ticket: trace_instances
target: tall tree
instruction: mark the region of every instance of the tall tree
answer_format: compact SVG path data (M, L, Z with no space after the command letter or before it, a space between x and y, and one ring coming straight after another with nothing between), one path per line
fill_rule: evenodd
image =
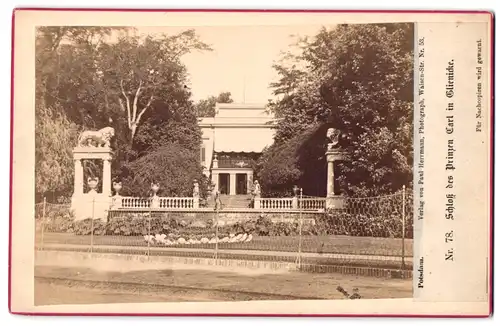
M199 40L192 29L173 36L165 35L158 37L149 36L144 39L137 37L122 37L116 43L106 44L100 48L100 69L99 74L108 94L113 93L119 104L122 113L126 116L127 126L129 130L129 141L132 145L140 123L144 121L143 117L146 112L153 109L155 101L161 101L170 96L176 100L180 101L184 99L176 99L175 96L185 97L189 98L190 94L185 85L187 74L186 68L181 61L181 57L194 50L210 50L209 46Z
M404 184L410 187L412 178L412 99L413 79L412 54L413 24L365 25L340 25L330 30L322 29L313 39L301 39L297 45L299 54L287 54L284 61L274 66L281 77L272 87L278 99L270 103L269 107L280 119L275 139L276 144L296 141L293 136L314 125L321 125L322 134L328 127L338 128L342 133L341 145L348 155L348 160L339 165L339 185L348 193L362 196L395 191ZM326 141L315 132L310 138L304 138L302 142L309 142L309 150L289 155L299 155L297 168L312 177L311 172L323 164ZM296 182L308 183L304 180L297 177Z
M67 117L79 125L87 127L94 127L99 123L101 107L101 103L104 103L104 98L97 82L97 52L99 48L114 32L123 31L125 28L90 27L53 26L37 28L36 47L36 100L41 103L40 107L59 108L63 109Z
M113 163L114 176L127 177L131 171L131 162L169 143L182 145L194 153L199 153L201 138L190 90L185 86L188 73L180 57L194 50L210 50L209 46L199 40L196 34L191 30L172 35L138 37L116 33L127 29L83 27L48 27L38 29L37 40L37 103L44 107L49 107L56 112L61 112L81 129L97 129L107 126L115 127L115 137L112 144L115 149L115 159ZM48 160L45 156L39 160Z
M78 129L77 125L71 122L62 112L44 107L38 107L35 123L35 192L37 196L44 195L49 196L53 200L55 196L70 196L73 182L73 173L72 144L76 142L78 135Z

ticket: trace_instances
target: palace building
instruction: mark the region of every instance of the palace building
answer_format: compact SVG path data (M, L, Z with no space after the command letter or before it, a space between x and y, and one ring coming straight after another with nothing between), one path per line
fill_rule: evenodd
M202 132L201 160L205 175L209 177L222 194L235 195L242 195L250 193L253 180L253 166L265 147L273 144L274 128L274 118L271 113L266 112L265 105L231 103L227 104L216 103L215 117L200 118L199 122Z

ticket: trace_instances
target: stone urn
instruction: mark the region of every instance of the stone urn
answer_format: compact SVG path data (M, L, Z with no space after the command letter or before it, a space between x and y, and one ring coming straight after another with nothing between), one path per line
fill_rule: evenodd
M294 184L293 190L292 188L294 197L297 197L298 195L299 189L296 184L295 186Z
M121 196L119 193L122 188L122 182L113 182L113 189L115 190L115 194L112 198L112 208L121 208L122 206Z
M159 208L159 198L157 195L158 190L159 192L160 187L159 183L152 183L151 185L151 189L153 193L151 200L151 208Z
M97 185L98 187L99 179L96 177L90 177L87 179L87 183L90 189L89 193L92 192L92 193L96 193Z
M113 188L115 191L115 195L118 196L119 196L119 192L121 191L122 187L122 182L113 182Z
M160 187L159 183L152 183L151 185L151 189L153 193L153 197L157 196L157 192L159 191Z

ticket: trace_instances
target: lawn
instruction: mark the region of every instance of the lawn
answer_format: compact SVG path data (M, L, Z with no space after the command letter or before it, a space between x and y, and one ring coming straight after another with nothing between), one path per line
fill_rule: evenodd
M403 243L402 239L362 237L332 235L330 236L303 236L301 250L305 253L330 254L367 255L384 256L393 256L400 257L402 254L402 247ZM251 242L241 243L222 243L218 244L219 249L247 250L274 251L281 252L297 252L299 245L299 236L283 236L263 237L255 236ZM101 245L110 246L145 247L147 245L142 236L104 236L100 235L93 237L93 244L97 246ZM43 235L43 244L52 244L87 245L91 244L91 236L82 236L66 233L49 233L45 232ZM198 245L179 245L171 246L168 248L199 248L214 249L215 244L200 244ZM413 254L413 239L405 239L404 246L405 257L411 257ZM42 235L37 231L36 240L37 245L40 246L42 242ZM164 247L161 245L154 245L154 247Z

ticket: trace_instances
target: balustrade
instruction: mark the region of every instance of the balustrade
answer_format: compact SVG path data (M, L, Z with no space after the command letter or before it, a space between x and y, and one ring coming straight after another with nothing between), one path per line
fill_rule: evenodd
M159 203L159 208L176 208L185 209L194 208L194 197L158 197ZM127 197L122 197L122 208L149 208L151 203L151 199L147 198Z
M265 209L292 209L292 198L260 198L260 208Z
M326 198L309 198L295 199L295 206L294 203L294 198L259 198L260 204L259 209L280 210L294 210L298 209L305 210L323 210L326 206ZM195 199L192 197L158 197L159 209L195 209ZM150 207L151 199L147 198L129 197L121 197L122 204L120 208L127 209L146 209Z
M325 209L326 205L326 199L324 198L301 198L303 199L299 199L299 207L300 209L309 210L316 210Z

